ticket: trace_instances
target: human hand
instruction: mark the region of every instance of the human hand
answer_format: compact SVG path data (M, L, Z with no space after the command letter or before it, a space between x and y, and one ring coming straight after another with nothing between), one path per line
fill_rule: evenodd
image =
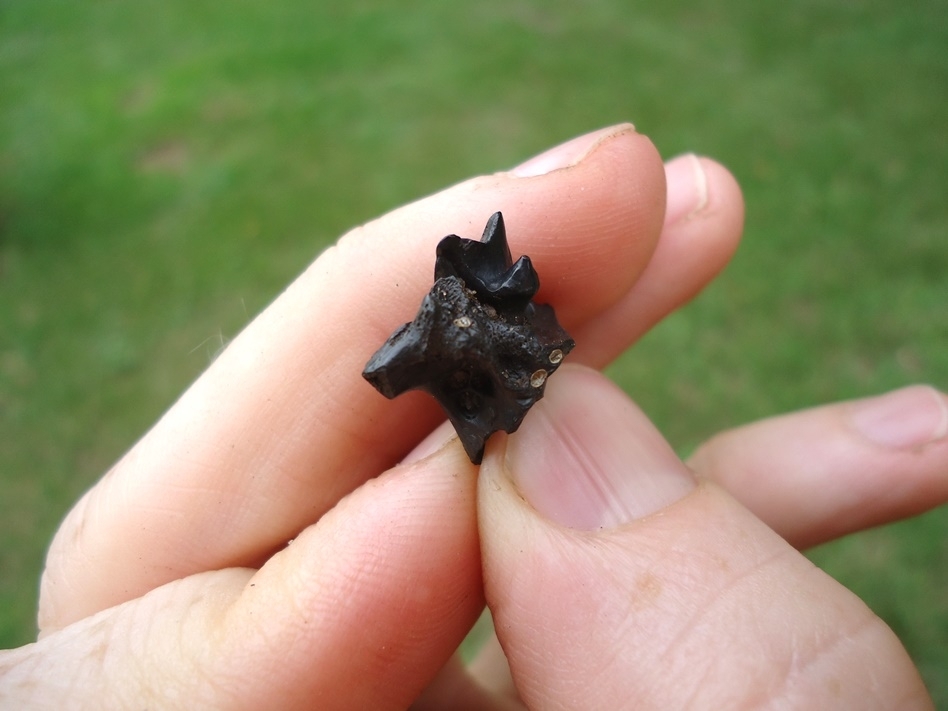
M444 672L442 683L455 697L463 687L469 699L482 695L475 681L501 699L524 702L530 709L732 709L755 708L834 709L930 709L931 700L897 637L853 594L809 562L797 549L928 508L948 498L948 398L928 387L914 386L877 398L826 406L767 420L720 435L699 448L687 468L626 395L595 371L566 365L516 436L499 435L489 448L479 474L478 507L485 589L497 634L472 665L474 681L468 682L455 670ZM447 707L436 683L429 691L432 709Z
M534 707L614 708L616 699L668 700L708 671L687 657L700 644L702 657L719 664L746 658L749 628L777 649L793 649L827 610L847 622L862 614L880 646L844 659L864 666L840 681L841 694L864 682L879 664L898 673L899 690L924 695L899 643L839 586L818 574L750 513L709 483L696 488L627 400L587 371L565 368L550 381L546 398L516 436L493 439L480 477L443 429L420 445L408 466L395 466L439 421L438 409L421 394L385 402L358 376L368 356L416 307L429 285L433 246L444 233L475 234L492 211L503 210L514 251L531 255L543 280L540 300L551 302L579 344L569 360L600 367L706 284L728 259L741 231L740 194L729 175L710 161L682 157L668 165L668 210L662 165L647 139L623 127L581 138L510 173L471 180L353 231L324 255L234 342L143 440L76 505L51 546L40 601L41 642L4 655L1 693L36 704L114 706L150 703L191 708L404 708L429 686L418 707L489 708L512 697L488 698L450 663L437 675L482 608L485 587L520 693ZM933 506L945 499L945 443L879 458L878 467L859 479L868 452L847 446L842 429L827 441L827 454L809 461L810 491L846 478L853 486L822 498L821 517L804 519L798 530L780 529L768 491L792 490L796 464L777 467L764 446L776 432L768 424L714 441L694 461L791 541L810 542ZM609 453L618 441L631 470L665 472L677 495L654 498L664 513L596 534L558 526L516 466L504 474L504 447L544 453L543 427L557 431L562 401L585 412L591 399L625 426L615 443L604 428L584 445ZM721 589L726 568L804 595L761 610L745 589ZM555 597L537 593L549 549L562 555L556 592L584 604L550 609ZM755 690L752 680L775 678L764 654L737 679L722 674L711 689ZM657 581L640 616L627 583L642 582L645 570ZM697 615L717 589L730 612L714 619ZM814 418L812 413L779 436L784 452ZM626 623L607 614L609 590L626 603ZM620 657L622 632L635 635L639 656ZM677 632L678 644L656 653L657 631ZM478 666L481 680L496 683L489 649ZM827 623L824 639L839 640L848 628ZM513 483L547 516L536 515L517 495ZM875 496L900 480L897 500ZM599 537L616 558L593 554ZM797 679L804 693L816 683L804 674ZM682 676L656 677L656 664ZM832 529L843 509L855 513ZM534 592L531 610L518 605ZM754 567L769 552L771 565Z

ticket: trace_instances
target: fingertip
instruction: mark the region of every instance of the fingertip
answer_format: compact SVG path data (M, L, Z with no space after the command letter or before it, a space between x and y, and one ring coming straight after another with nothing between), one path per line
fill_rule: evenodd
M667 181L667 209L660 237L643 272L638 274L615 303L585 323L573 334L578 344L573 359L602 368L663 318L692 299L725 268L739 245L744 224L744 204L740 188L735 178L725 167L713 160L691 154L670 159L665 168Z
M870 443L883 448L901 450L919 450L948 436L948 396L928 385L912 385L885 394L851 402L844 412L844 417L853 429Z
M735 235L738 239L742 232L745 215L745 205L742 191L739 182L732 172L721 163L706 157L700 157L699 161L707 178L708 188L708 199L704 214L713 214L727 226L720 233Z
M550 380L545 397L534 409L518 431L506 439L506 447L494 449L482 468L489 471L500 470L512 478L520 495L543 517L558 526L587 530L613 528L654 513L685 496L696 486L690 473L644 413L616 386L603 375L591 369L566 365Z
M646 266L660 235L666 199L665 174L660 154L650 139L630 128L605 133L578 163L526 180L518 179L508 186L518 194L518 203L504 212L513 251L530 256L540 276L538 301L554 303L561 320L567 327L582 322L611 305L625 293Z
M687 222L711 218L724 224L716 230L715 234L730 236L740 236L744 215L744 204L742 192L734 175L722 164L712 159L689 152L671 159L665 165L668 195L664 224L666 230L672 227L678 227Z
M746 506L796 547L804 548L866 528L899 520L934 508L948 500L948 480L944 475L948 461L948 398L929 386L914 385L872 397L824 405L767 418L719 433L699 446L689 461L694 470L726 487Z

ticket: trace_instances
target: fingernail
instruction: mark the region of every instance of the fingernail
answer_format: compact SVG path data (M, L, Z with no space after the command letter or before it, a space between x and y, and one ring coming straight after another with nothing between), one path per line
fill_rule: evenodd
M551 379L543 399L531 411L517 432L507 437L505 455L500 462L525 500L540 514L559 525L584 530L611 528L656 512L683 497L696 486L693 477L653 425L622 391L598 372L574 366L565 366ZM485 466L497 466L498 460L490 451Z
M924 446L948 436L948 397L930 386L914 385L879 396L868 398L851 403L848 412L851 425L864 437L875 444L894 449L910 449Z
M669 225L690 219L702 212L708 204L708 180L700 159L695 154L685 154L669 161L665 166L667 190L665 225Z
M552 171L576 165L603 143L619 135L627 133L634 133L636 128L630 123L625 123L595 131L572 139L526 161L510 171L512 175L519 177L533 177L546 174Z

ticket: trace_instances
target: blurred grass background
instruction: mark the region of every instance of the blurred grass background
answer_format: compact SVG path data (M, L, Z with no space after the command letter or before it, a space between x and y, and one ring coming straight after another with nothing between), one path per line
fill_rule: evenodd
M751 0L664 2L485 0L475 3L353 1L339 6L293 0L273 2L10 0L0 10L0 647L33 640L37 583L45 547L68 506L166 409L223 345L322 249L349 227L468 176L506 168L567 137L630 119L669 157L688 150L715 156L731 168L744 186L748 208L745 242L727 273L696 302L673 316L609 370L684 452L718 429L793 408L875 393L920 380L948 388L948 6L941 0L807 0L779 7ZM812 552L814 559L864 598L901 636L942 707L948 708L948 514L945 507L915 520L857 535Z

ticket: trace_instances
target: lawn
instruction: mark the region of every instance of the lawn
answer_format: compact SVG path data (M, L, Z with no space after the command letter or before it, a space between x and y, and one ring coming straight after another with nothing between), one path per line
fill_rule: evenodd
M610 123L631 119L668 157L687 150L713 155L732 168L744 187L748 208L745 242L730 268L703 296L669 319L610 368L610 374L640 402L682 453L721 428L782 411L926 381L948 389L948 6L939 0L898 3L813 0L773 8L755 0L638 3L493 0L465 4L355 0L338 9L299 0L275 2L11 0L0 12L0 648L33 640L36 590L45 547L69 505L148 427L239 329L346 228L466 177L508 167L555 142ZM948 508L914 520L849 537L813 552L813 559L863 597L901 636L942 708L948 702Z

